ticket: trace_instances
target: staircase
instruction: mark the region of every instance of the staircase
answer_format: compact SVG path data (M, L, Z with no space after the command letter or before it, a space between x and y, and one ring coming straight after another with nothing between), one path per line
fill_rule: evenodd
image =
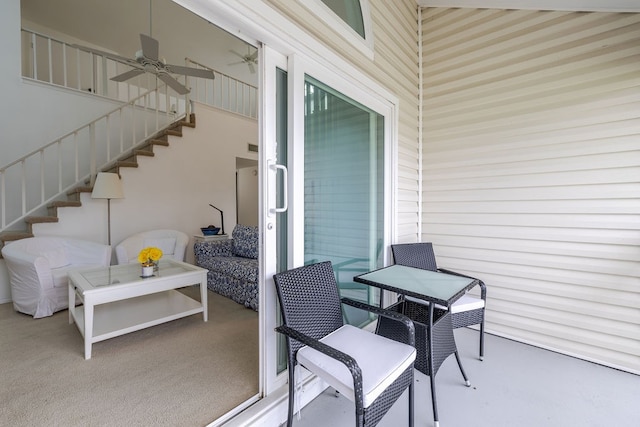
M169 136L175 136L182 137L182 127L196 128L196 122L195 114L191 113L188 120L180 120L171 124L164 129L149 138L130 153L124 154L114 162L100 171L120 174L120 168L137 168L138 164L137 160L138 156L154 157L154 147L169 147ZM67 200L60 200L54 201L46 206L48 215L44 216L28 216L23 219L26 226L25 230L15 231L7 231L0 233L0 250L7 242L35 236L33 235L33 225L40 223L58 223L58 209L64 207L81 207L80 196L81 193L92 193L92 187L89 182L85 182L84 185L77 186L73 188L66 193Z
M22 49L31 53L23 57L23 78L72 91L78 91L118 101L121 106L7 165L0 165L0 249L6 242L33 236L33 224L58 222L58 209L64 207L80 207L81 193L91 193L93 180L98 171L120 173L120 167L138 167L138 156L154 157L154 146L169 146L168 136L182 136L182 126L195 127L195 116L192 109L194 101L257 120L257 88L185 57L185 65L210 70L215 74L215 81L188 76L184 83L192 91L185 95L177 95L164 85L153 89L148 76L116 84L110 80L113 75L120 72L119 65L108 57L84 52L74 45L27 29L22 29ZM62 160L61 166L45 170L44 160L47 150L62 152L61 147L80 146L91 154L91 159L79 158ZM75 177L69 180L60 178L62 169ZM118 122L124 130L106 129ZM63 67L51 67L51 64L67 64ZM67 56L55 57L61 52L68 52ZM83 135L84 140L78 142L78 135ZM10 184L10 175L16 182ZM8 194L14 195L10 200Z

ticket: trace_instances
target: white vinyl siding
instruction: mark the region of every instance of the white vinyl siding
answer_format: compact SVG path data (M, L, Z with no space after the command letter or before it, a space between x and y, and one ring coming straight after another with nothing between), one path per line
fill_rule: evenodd
M486 330L639 374L640 368L640 14L557 12L427 8L422 10L423 135L423 241L433 241L440 266L465 271L483 279L488 287Z

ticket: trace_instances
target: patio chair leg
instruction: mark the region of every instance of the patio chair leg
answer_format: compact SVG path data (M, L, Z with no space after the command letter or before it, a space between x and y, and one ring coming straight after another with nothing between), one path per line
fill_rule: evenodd
M465 384L468 388L471 384L470 381L469 381L467 376L462 365L459 355L458 351L457 351L454 353L460 370L465 381Z
M414 425L414 387L413 380L412 378L412 382L409 387L409 427L413 427Z
M435 380L434 375L430 375L431 392L432 398L432 402L434 421L434 425L435 427L439 427L436 396L435 384Z
M291 364L291 359L289 362L289 389L288 404L288 408L287 427L292 427L293 423L294 397L295 391L295 381L294 377L295 365Z
M480 324L480 347L479 351L480 357L479 357L482 362L484 358L484 318Z

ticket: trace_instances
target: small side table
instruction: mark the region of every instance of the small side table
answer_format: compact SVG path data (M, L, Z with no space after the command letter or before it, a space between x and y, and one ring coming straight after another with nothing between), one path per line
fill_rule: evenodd
M195 243L202 242L206 242L222 240L226 240L230 237L226 234L219 234L215 235L194 235L194 237Z

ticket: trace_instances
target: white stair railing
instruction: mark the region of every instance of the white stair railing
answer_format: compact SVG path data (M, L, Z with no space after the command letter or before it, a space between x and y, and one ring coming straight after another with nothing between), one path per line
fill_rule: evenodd
M24 78L120 101L123 105L26 155L0 168L0 232L11 229L26 216L42 211L46 205L87 180L122 156L171 123L183 117L189 117L193 100L257 120L258 102L257 88L190 59L185 59L188 66L212 70L216 76L214 80L190 77L185 81L184 76L179 79L192 91L186 95L179 95L164 85L154 88L159 83L156 77L147 73L125 82L113 82L111 78L131 68L106 56L80 49L74 45L28 29L22 29L22 74Z
M155 83L155 79L150 79L146 76L141 76L125 82L116 82L109 79L131 68L106 56L85 51L71 44L28 29L22 29L22 73L23 77L73 90L86 92L116 100L127 101L149 90Z
M198 102L241 115L253 119L257 119L258 103L258 89L254 86L241 81L195 61L189 58L185 58L186 65L192 67L206 69L212 71L215 76L215 80L188 77L187 82L191 89L191 99Z
M156 81L154 77L147 73L125 82L115 82L109 79L130 69L130 67L105 56L83 50L74 45L28 29L22 29L22 48L23 56L22 73L23 77L79 91L87 92L117 100L126 101L152 88ZM258 101L258 91L256 87L227 75L189 58L184 58L187 66L211 70L215 76L214 80L201 78L187 77L186 86L191 88L191 99L209 105L253 119L257 119ZM184 82L184 75L179 78Z
M187 116L190 105L188 98L182 98L165 85L143 94L96 119L60 137L38 149L0 168L0 231L7 230L25 217L44 208L48 204L76 186L81 185L95 175L98 171L115 164L116 160L129 153L173 122Z

